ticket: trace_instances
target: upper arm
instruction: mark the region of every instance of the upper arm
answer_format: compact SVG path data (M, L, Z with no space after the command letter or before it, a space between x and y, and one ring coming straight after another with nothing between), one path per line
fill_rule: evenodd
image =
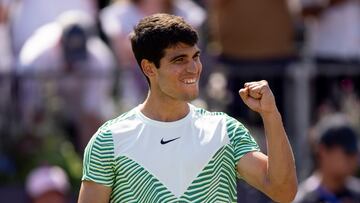
M101 130L101 127L94 136L90 140L84 152L82 185L80 189L78 203L108 203L109 201L112 190L114 178L115 177L113 165L114 165L114 148L112 136L111 132L107 130Z
M83 174L82 181L91 181L111 188L113 185L115 176L114 165L114 146L111 132L107 130L102 130L100 129L90 140L86 148L85 148L83 164Z
M79 195L78 203L108 203L110 198L111 190L111 188L91 181L82 181L82 182Z
M264 154L260 152L256 151L252 152L250 152L246 154L238 161L237 166L237 171L240 176L249 184L256 188L265 193L267 193L268 189L267 180L268 157Z

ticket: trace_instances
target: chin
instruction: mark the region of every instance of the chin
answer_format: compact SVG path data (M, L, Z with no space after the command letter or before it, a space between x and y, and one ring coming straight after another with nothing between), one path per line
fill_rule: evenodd
M197 91L196 93L184 95L183 100L189 102L194 100L197 99L199 94L198 93Z

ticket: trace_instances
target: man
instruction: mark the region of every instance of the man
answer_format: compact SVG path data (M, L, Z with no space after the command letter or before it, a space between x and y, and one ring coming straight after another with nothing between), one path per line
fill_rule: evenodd
M206 12L199 6L190 0L180 0L182 1L168 0L118 0L115 1L100 12L100 21L105 34L109 41L115 55L117 56L119 69L118 68L119 74L118 92L123 109L127 111L133 107L134 103L138 103L142 101L146 98L147 86L146 81L141 80L143 77L141 72L137 69L137 63L134 57L128 37L139 20L148 15L160 12L171 13L183 17L191 25L199 28L205 20L206 16Z
M79 202L147 202L236 202L236 175L244 179L276 201L285 202L291 201L295 195L297 185L293 155L281 121L281 117L276 108L274 97L266 81L246 83L244 88L240 90L240 96L250 108L260 113L263 119L268 143L268 157L260 152L258 146L246 128L239 122L223 113L211 113L187 103L197 97L199 93L198 85L202 68L200 60L200 52L196 44L198 40L197 32L180 17L166 14L157 14L143 18L135 28L131 36L132 48L140 66L149 83L149 92L145 101L134 109L103 125L89 142L84 157L84 174L79 196Z
M311 176L302 183L299 188L299 193L297 194L295 202L302 203L331 202L329 203L338 202L347 202L351 203L356 202L356 203L360 202L360 181L356 178L353 175L358 167L358 157L359 159L357 141L357 135L351 127L345 126L332 126L322 134L316 146L316 154L317 168L313 175Z

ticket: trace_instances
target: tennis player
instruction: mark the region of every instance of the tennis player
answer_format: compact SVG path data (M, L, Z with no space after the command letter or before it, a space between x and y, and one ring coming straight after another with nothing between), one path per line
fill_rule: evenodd
M85 151L82 183L78 203L135 202L157 203L162 202L197 202L201 203L224 202L237 202L236 178L240 177L264 193L277 202L291 202L297 192L297 182L293 154L283 126L281 116L277 109L274 97L266 81L247 82L239 92L240 96L247 106L261 115L264 125L267 143L267 155L262 153L250 133L242 123L222 112L209 112L188 103L199 95L199 82L202 69L200 58L200 51L197 45L198 33L180 17L166 14L155 14L144 18L137 24L131 36L132 49L139 65L149 84L149 92L144 102L118 117L105 123L95 134L89 142Z

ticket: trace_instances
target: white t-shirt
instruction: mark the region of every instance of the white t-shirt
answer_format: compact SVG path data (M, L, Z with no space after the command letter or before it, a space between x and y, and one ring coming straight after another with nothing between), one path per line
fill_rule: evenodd
M253 151L258 151L259 147L246 128L239 122L223 113L207 111L189 104L190 112L182 119L172 122L162 122L153 120L143 115L138 107L104 124L92 138L86 148L84 157L83 180L89 180L112 188L111 198L110 202L225 202L236 202L236 165L240 158L247 153Z

